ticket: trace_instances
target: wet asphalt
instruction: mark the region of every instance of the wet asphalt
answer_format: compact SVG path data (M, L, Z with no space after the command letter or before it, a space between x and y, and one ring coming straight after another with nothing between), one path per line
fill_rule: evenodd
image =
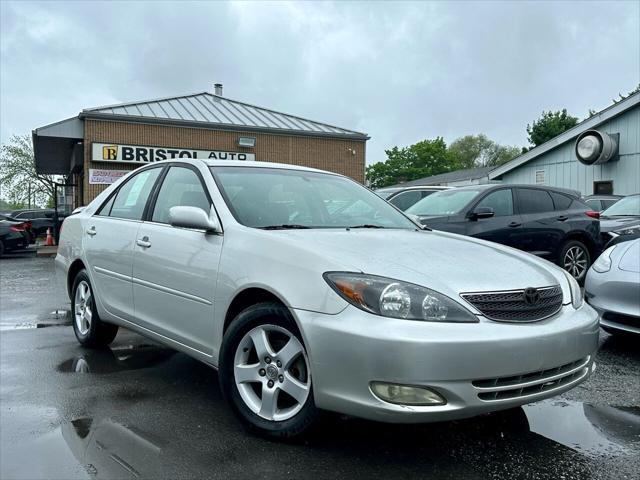
M184 355L122 329L109 349L93 351L78 346L71 327L23 328L38 324L51 324L52 312L69 304L61 290L53 285L53 259L39 259L30 254L0 259L0 438L0 479L210 478L392 478L485 479L489 478L556 479L640 479L640 351L637 338L626 341L603 334L595 374L585 383L559 397L520 408L460 421L410 426L388 425L327 414L314 436L297 443L279 443L252 436L240 427L221 398L216 371Z

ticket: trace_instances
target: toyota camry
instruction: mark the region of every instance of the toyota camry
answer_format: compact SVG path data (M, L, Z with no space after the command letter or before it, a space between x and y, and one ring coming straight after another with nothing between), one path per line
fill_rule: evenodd
M262 434L288 438L308 431L324 410L385 422L428 422L468 417L491 411L510 408L559 394L583 382L593 370L598 340L598 315L583 299L579 286L569 274L545 260L509 247L451 233L432 231L419 225L365 187L342 175L274 163L187 159L159 162L141 167L113 184L80 212L66 218L55 263L72 301L73 330L83 347L103 347L113 340L119 327L125 327L185 353L217 369L221 389L241 423Z

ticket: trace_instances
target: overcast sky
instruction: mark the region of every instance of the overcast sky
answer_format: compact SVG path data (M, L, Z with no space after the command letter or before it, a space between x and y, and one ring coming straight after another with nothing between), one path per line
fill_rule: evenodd
M626 93L640 83L640 2L553 2L319 3L108 2L1 2L1 91L0 122L2 143L12 135L30 133L33 128L76 115L81 109L106 104L213 90L214 82L224 83L224 96L370 134L367 152L368 164L385 159L384 150L395 145L408 145L423 139L443 136L448 143L465 134L482 133L503 144L526 145L526 126L544 110L564 108L583 119L589 108L604 109L619 92Z

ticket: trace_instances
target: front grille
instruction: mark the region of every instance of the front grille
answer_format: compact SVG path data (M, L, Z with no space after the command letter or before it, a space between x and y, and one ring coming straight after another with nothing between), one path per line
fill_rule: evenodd
M483 315L492 320L499 321L522 322L529 322L541 320L557 313L562 306L563 294L561 287L558 285L536 289L539 297L535 303L526 303L525 290L518 290L484 293L464 293L460 295L479 310Z
M554 390L570 384L586 376L588 372L590 355L582 359L557 367L540 371L528 373L522 375L472 381L472 385L478 390L477 397L485 401L497 401L506 400L529 396Z
M603 314L603 319L612 323L616 323L621 325L635 327L640 327L640 317L636 317L617 313L613 312L607 312Z

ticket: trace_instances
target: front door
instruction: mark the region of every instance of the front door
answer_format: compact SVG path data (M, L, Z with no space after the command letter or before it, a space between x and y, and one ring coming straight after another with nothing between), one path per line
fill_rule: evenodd
M142 220L145 205L155 182L159 176L162 168L152 168L143 171L129 178L105 204L91 217L83 234L84 249L96 295L108 313L130 321L134 320L132 286L131 279L135 239Z
M494 212L494 216L489 218L473 220L467 220L466 229L466 234L481 239L491 241L516 248L522 248L522 221L519 215L515 211L512 189L508 188L491 191L479 201L473 208L486 207L491 208Z
M185 166L171 166L168 171L158 191L157 197L150 209L148 221L143 222L137 234L133 268L133 291L137 324L207 354L212 354L214 333L213 302L217 277L217 271L224 237L199 230L174 227L169 224L169 209L175 206L193 206L198 207L213 215L210 198L196 168Z

